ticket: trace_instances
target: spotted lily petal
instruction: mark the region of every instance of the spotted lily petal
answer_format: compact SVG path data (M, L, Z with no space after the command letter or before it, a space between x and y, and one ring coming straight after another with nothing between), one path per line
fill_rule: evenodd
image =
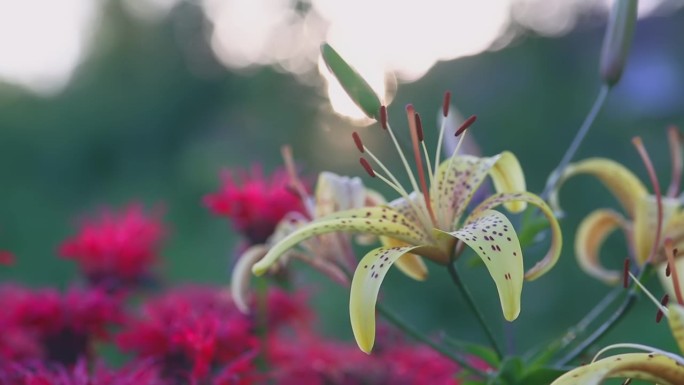
M455 155L452 159L444 161L439 167L436 180L431 195L432 202L438 213L438 217L442 228L447 228L459 220L471 199L482 183L487 175L490 175L498 192L510 192L525 191L526 187L523 172L517 159L511 152L503 152L495 156L482 158L468 155ZM525 202L511 202L506 204L507 209L513 212L522 211L525 207ZM451 172L446 172L451 166Z
M357 267L353 277L350 296L350 316L353 332L358 345L361 350L369 354L372 349L375 338L375 307L380 286L390 267L398 260L412 251L419 252L428 247L419 246L389 248L383 247L375 249L366 254Z
M541 198L534 194L527 192L517 192L513 193L502 193L493 195L484 201L474 209L470 216L466 221L466 224L485 210L489 210L503 204L518 201L526 202L538 207L547 219L550 225L551 233L551 244L545 256L536 264L525 273L525 280L533 280L538 278L550 270L557 262L561 252L562 246L562 234L558 222L550 208Z
M621 279L623 275L621 271L609 270L602 266L599 259L600 250L606 238L616 229L621 228L626 232L628 224L622 215L612 210L606 209L600 209L593 212L582 220L577 231L575 241L575 246L576 256L581 267L586 273L608 284L617 284Z
M255 245L246 250L240 257L232 271L230 284L231 294L237 308L244 313L249 313L248 300L252 266L267 254L268 247L264 245Z
M260 275L266 272L270 266L278 260L282 254L299 243L311 237L322 234L334 232L363 232L386 236L412 244L423 244L428 242L428 237L416 224L412 223L400 213L388 207L381 206L343 211L334 214L314 221L290 234L272 247L264 258L254 265L252 270L255 274Z
M684 380L684 366L671 357L662 354L648 353L629 353L608 357L587 365L572 370L554 381L551 385L598 385L611 378L630 378L650 381L662 385L681 385Z
M583 161L571 164L566 168L564 172L560 177L555 189L551 193L549 201L556 212L561 211L558 201L558 192L562 184L569 178L579 174L586 174L593 175L603 183L619 201L630 217L633 217L638 201L648 194L646 187L641 182L631 171L620 164L612 160L603 158L590 158Z
M523 262L521 248L516 234L512 225L505 215L495 210L487 210L482 212L460 229L449 233L453 237L458 238L474 250L484 262L497 287L504 316L509 321L515 320L520 312L520 302L523 279Z
M635 259L640 264L645 263L649 256L655 239L658 217L658 213L656 199L654 196L645 196L636 202L633 224L633 238L635 253ZM662 197L663 213L663 223L667 224L675 213L680 204L678 199ZM665 237L660 237L661 242ZM654 262L658 262L657 258Z
M428 273L427 267L421 257L412 253L406 253L403 257L396 261L395 266L406 275L416 280L421 281L426 280ZM388 237L379 237L384 248L410 247L411 246L405 243Z

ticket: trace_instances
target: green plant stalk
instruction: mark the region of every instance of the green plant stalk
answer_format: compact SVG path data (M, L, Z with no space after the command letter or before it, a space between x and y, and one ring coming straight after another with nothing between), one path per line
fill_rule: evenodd
M555 366L564 366L576 358L583 353L600 338L614 328L624 317L633 306L638 295L639 288L637 284L633 284L620 307L597 329L574 349L558 360ZM642 280L648 280L653 272L652 265L646 264L637 278L641 283Z
M446 349L432 340L428 337L411 326L397 315L379 302L376 306L378 313L386 320L395 326L405 334L428 346L437 352L450 359L465 368L471 371L476 375L483 378L487 378L487 374L471 365L467 360L467 359Z
M472 296L457 272L453 262L447 264L447 269L452 280L458 288L466 302L476 317L498 358L502 359L502 352L491 330L485 321L481 312L474 301Z
M559 181L559 179L576 153L604 104L610 90L609 85L603 85L600 90L588 114L576 134L574 138L561 160L558 166L552 172L540 196L542 199L547 200L549 195Z
M543 348L537 348L525 354L526 360L531 361L533 366L542 364L548 361L554 354L567 347L579 337L586 332L587 328L610 306L618 299L623 292L623 288L616 287L607 293L598 304L597 304L575 325L569 328L562 336L547 344L545 343Z

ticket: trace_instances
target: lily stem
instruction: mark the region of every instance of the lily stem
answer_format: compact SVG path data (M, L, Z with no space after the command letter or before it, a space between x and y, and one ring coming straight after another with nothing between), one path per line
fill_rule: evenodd
M597 329L581 343L557 362L555 366L564 366L582 354L600 338L608 332L619 323L633 306L638 295L639 286L634 283L630 289L620 307ZM652 271L652 265L646 264L637 278L641 282L643 277L646 279L650 278L650 274Z
M605 101L610 90L610 87L604 84L601 88L594 103L584 121L578 130L574 138L557 167L552 172L540 196L542 199L547 200L549 195L556 185L559 179L571 161L592 125L604 104Z
M475 315L498 358L502 359L502 351L497 342L492 332L485 321L483 316L476 304L470 292L461 279L455 267L453 262L447 264L447 269L452 280L458 288L469 307Z
M422 343L428 346L437 352L472 372L476 375L483 378L487 378L487 374L471 365L466 358L448 350L425 335L418 331L397 315L379 302L376 306L378 313L404 333L412 337Z
M578 338L585 333L587 329L600 315L604 313L607 308L617 301L624 289L620 287L616 287L606 294L601 301L592 308L577 324L570 328L560 337L550 343L546 344L544 348L539 348L524 355L530 359L534 357L532 363L542 365L556 353L566 348Z

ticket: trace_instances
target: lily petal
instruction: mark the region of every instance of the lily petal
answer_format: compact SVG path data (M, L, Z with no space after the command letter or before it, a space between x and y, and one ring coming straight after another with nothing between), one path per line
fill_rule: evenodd
M676 304L672 304L668 306L669 312L669 324L674 338L678 345L680 352L684 353L684 307L680 305Z
M587 365L572 370L555 380L551 385L598 385L611 378L630 378L650 381L662 385L679 385L684 381L684 367L674 359L663 354L647 353L630 353L608 357Z
M637 201L635 208L633 226L633 238L635 253L635 259L641 266L645 263L649 256L655 239L658 217L656 198L651 195L643 197ZM680 205L679 200L672 198L662 197L663 213L663 224L668 224ZM662 259L656 259L654 262L662 261ZM661 237L661 242L665 239Z
M266 256L254 265L252 271L257 275L263 274L288 250L304 240L317 235L334 232L352 232L369 233L386 236L412 244L423 244L428 242L428 238L420 228L408 220L400 213L388 207L382 206L342 211L315 221L298 229L284 238L270 249Z
M631 171L620 164L612 160L604 158L591 158L575 163L569 165L560 177L555 189L552 190L548 200L556 212L561 211L558 201L558 192L565 181L574 176L580 174L589 174L594 176L602 182L619 201L629 217L633 217L636 206L638 201L648 194L648 191L642 183Z
M408 253L423 248L420 246L389 248L382 247L375 249L366 254L359 263L353 277L350 296L350 317L353 331L357 344L362 351L369 354L374 344L375 336L375 307L380 286L390 267L398 260Z
M230 283L231 295L236 306L242 313L249 313L249 307L248 302L250 282L252 276L251 271L253 265L267 254L268 247L264 245L255 245L246 250L239 258L231 274L231 281Z
M576 233L575 244L575 248L576 256L581 268L588 274L608 284L613 285L618 283L622 278L622 271L609 270L602 266L599 259L600 250L606 238L616 229L621 228L627 233L627 223L623 216L613 210L605 209L599 209L584 218L580 224Z
M434 206L438 212L451 214L438 214L440 221L440 228L446 228L458 221L475 193L483 182L486 176L490 174L497 192L512 192L525 191L526 186L523 172L517 159L512 153L506 151L494 156L482 158L468 155L455 155L452 159L444 161L439 167L435 183L435 187L431 192L431 198ZM526 206L524 202L511 202L506 204L507 209L512 212L518 212L524 210ZM448 166L451 161L451 172L447 175Z
M515 201L521 201L529 203L539 208L549 222L550 226L552 239L549 249L544 257L525 273L525 280L535 280L550 270L557 262L560 256L562 245L562 235L560 227L556 218L550 208L541 198L534 194L527 192L517 192L515 193L503 193L492 195L475 208L469 217L466 221L467 223L484 211L489 210L503 204Z
M421 281L426 280L428 273L427 267L421 257L412 253L406 253L403 257L396 261L395 266L406 275L416 280ZM384 248L410 247L410 245L400 241L387 237L379 237Z
M360 178L356 177L352 178L335 174L330 172L320 172L316 187L315 198L316 202L315 206L316 210L315 216L318 218L331 214L338 211L363 207L366 196L366 192L363 184Z
M496 210L486 210L473 219L460 229L449 233L452 236L462 241L474 250L484 262L496 284L505 320L514 321L520 313L520 303L523 280L523 264L522 253L516 233L512 225L506 216Z

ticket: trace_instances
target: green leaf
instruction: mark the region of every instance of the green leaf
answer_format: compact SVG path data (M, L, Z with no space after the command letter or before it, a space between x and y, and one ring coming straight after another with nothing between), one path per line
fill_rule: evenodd
M500 361L495 351L488 347L477 344L453 339L448 336L444 338L444 342L448 345L458 350L463 351L472 355L484 361L493 367L497 367L500 363Z
M370 86L359 74L356 70L352 67L328 44L324 43L321 47L322 56L328 68L337 79L341 85L356 105L360 107L367 116L373 119L379 119L379 112L381 105L380 100Z
M501 380L502 383L507 384L522 384L519 380L521 379L523 372L524 368L524 364L521 358L517 357L507 357L503 362L500 368L496 379Z

